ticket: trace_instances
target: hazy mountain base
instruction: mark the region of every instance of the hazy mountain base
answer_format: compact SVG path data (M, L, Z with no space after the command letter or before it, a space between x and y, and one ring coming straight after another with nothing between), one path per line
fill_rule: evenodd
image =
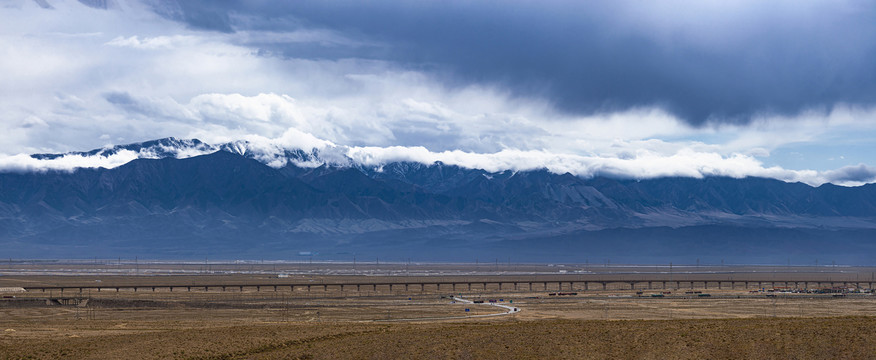
M341 235L273 233L260 229L236 229L199 236L186 232L175 234L170 227L155 226L133 229L121 226L116 234L102 226L61 229L65 241L48 241L42 237L25 238L20 241L7 241L2 245L7 252L18 257L51 258L113 258L117 256L129 257L179 259L242 259L329 260L352 261L355 256L360 261L431 261L470 262L511 261L515 262L628 263L693 263L698 260L703 263L752 264L805 264L837 262L847 264L872 264L876 253L876 230L866 229L836 230L769 228L748 228L721 226L699 226L676 228L613 229L542 235L523 233L503 233L486 229L472 230L472 226L449 227L445 226L381 231L350 235ZM299 256L299 251L316 254L308 257Z

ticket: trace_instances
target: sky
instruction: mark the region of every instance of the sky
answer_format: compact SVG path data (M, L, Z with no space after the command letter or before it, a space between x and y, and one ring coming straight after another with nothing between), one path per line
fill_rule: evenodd
M526 1L357 1L35 0L0 0L0 169L116 166L124 161L93 159L36 164L24 154L78 151L167 137L194 138L213 144L243 140L276 148L318 149L377 166L390 161L438 161L494 171L544 168L584 176L643 178L663 176L759 176L818 185L825 183L852 186L876 182L876 47L876 4L866 1Z

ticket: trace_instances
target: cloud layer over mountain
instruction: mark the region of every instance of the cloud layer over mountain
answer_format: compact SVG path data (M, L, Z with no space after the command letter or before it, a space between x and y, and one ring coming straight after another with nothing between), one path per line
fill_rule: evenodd
M184 158L224 151L245 155L276 168L292 165L309 168L325 165L345 167L362 166L381 171L384 165L401 162L411 162L431 165L438 162L470 169L479 169L489 172L546 170L558 174L569 173L583 178L606 177L625 179L647 179L665 177L686 177L699 178L714 176L739 178L750 177L772 178L790 182L801 182L814 186L826 183L853 186L876 182L876 169L865 165L850 166L828 171L797 171L765 166L751 156L738 155L726 158L714 154L683 151L669 157L644 151L626 158L595 157L537 151L505 150L493 153L478 153L459 151L434 152L422 147L360 147L340 146L291 129L281 137L273 139L255 136L223 144L212 145L196 141L162 140L154 145L135 144L97 149L86 153L76 152L61 154L0 156L0 170L17 172L70 171L80 168L115 168L136 159ZM307 154L303 159L297 154Z
M872 66L876 47L873 4L858 1L694 3L578 2L320 2L306 3L185 1L99 2L3 0L0 4L0 72L5 75L0 87L0 168L14 171L116 166L146 154L135 152L36 159L24 154L76 151L167 137L197 138L214 145L244 141L274 167L285 161L279 149L318 149L323 161L354 162L375 166L393 161L441 162L492 171L546 168L587 177L598 175L632 178L671 176L761 176L816 185L827 182L852 186L876 181L871 154L876 150L876 72Z

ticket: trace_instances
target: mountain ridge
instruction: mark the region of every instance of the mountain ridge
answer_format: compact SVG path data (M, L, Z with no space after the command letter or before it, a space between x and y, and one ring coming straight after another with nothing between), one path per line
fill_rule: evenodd
M452 261L499 253L534 261L568 256L558 244L582 251L580 256L607 256L642 261L688 257L707 258L717 256L742 259L756 248L762 258L784 258L787 252L810 257L834 253L836 257L862 261L873 247L867 240L876 236L876 185L841 187L827 184L818 187L763 178L664 178L637 180L597 177L588 179L544 170L490 172L445 164L391 163L376 167L324 165L303 168L290 160L281 166L269 166L253 151L208 145L200 141L169 138L88 152L94 154L136 151L158 154L157 158L137 159L115 168L83 168L72 171L0 173L0 243L18 254L88 254L99 250L113 255L135 253L141 256L174 257L208 253L215 256L289 256L299 251L316 250L328 258L344 258L348 253L375 254ZM178 158L180 152L156 150L181 143L197 147L209 153ZM660 256L628 237L631 233L659 240ZM291 152L297 160L313 161L318 152ZM793 250L793 238L806 239L808 248ZM552 255L539 250L550 248L559 251ZM707 229L719 229L720 234L710 234Z

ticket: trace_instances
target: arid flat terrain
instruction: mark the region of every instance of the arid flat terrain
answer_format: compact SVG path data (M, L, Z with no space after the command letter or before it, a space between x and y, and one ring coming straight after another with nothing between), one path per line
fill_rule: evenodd
M418 269L431 275L401 276L390 273L333 275L319 272L278 276L267 271L256 273L192 274L178 275L94 274L96 269L77 268L88 275L37 275L6 272L0 280L0 358L329 358L424 358L457 359L505 358L826 358L872 358L876 352L876 297L867 289L829 289L846 293L793 293L791 289L713 288L688 287L665 289L631 289L621 286L592 290L536 290L489 287L451 291L450 287L381 287L356 290L353 286L306 289L237 287L204 289L200 284L306 283L321 284L432 281L437 277L451 277L456 281L494 281L551 280L568 274L528 273L440 274L440 270ZM85 286L97 283L107 287L120 286L119 290L19 291L22 286ZM870 270L865 268L839 272L794 274L812 281L813 277L859 279ZM184 286L173 291L163 288L134 291L123 286L146 286L159 284ZM505 313L505 309L490 305L491 301L522 310L517 313L487 317L482 315ZM451 296L485 303L472 305L453 300ZM634 277L629 273L606 273L600 276ZM745 272L721 274L725 277L751 276ZM696 273L672 276L703 276Z

